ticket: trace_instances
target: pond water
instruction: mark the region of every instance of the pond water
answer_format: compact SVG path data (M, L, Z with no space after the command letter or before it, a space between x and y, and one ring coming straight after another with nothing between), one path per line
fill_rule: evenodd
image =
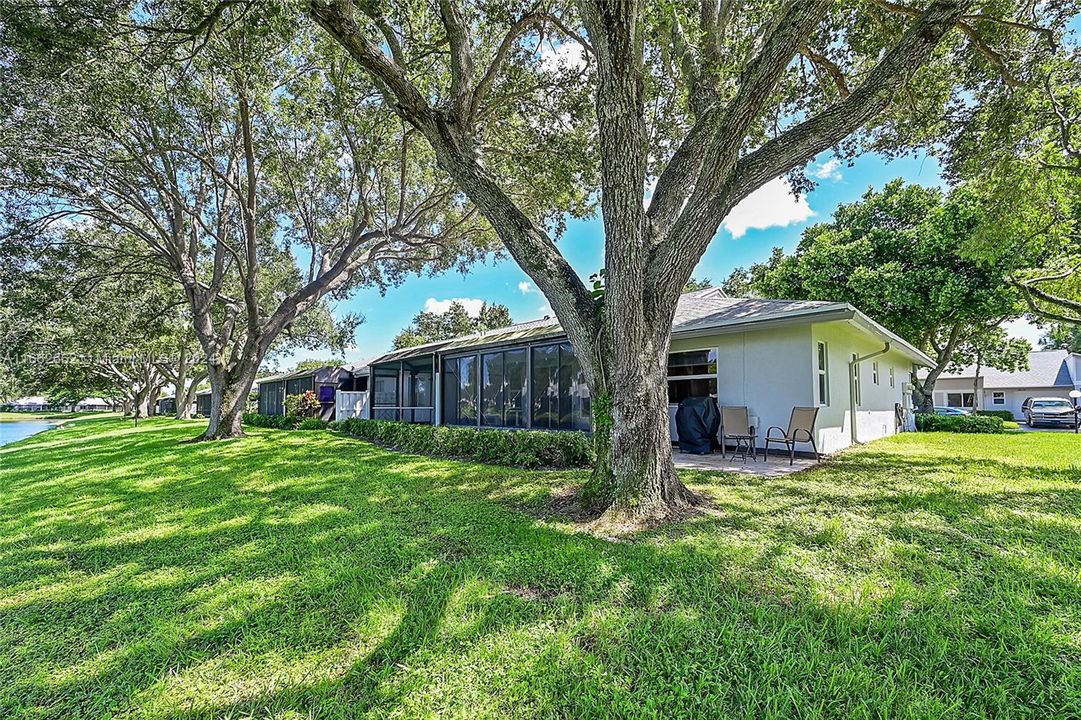
M44 420L19 420L11 422L0 422L0 446L2 446L33 435L48 429L54 427L54 424Z

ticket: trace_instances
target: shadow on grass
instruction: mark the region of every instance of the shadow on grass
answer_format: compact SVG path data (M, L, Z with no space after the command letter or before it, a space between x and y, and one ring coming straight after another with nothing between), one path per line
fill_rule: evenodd
M1077 469L1019 468L1003 460L949 461L866 449L810 473L770 480L703 474L686 476L712 500L711 513L616 544L523 515L513 507L540 504L576 475L529 472L401 455L325 433L262 431L229 443L182 445L198 424L155 419L139 426L95 419L0 450L0 647L0 716L118 716L183 718L289 714L345 717L440 714L483 716L802 715L1067 715L1080 707L1078 630L1081 493Z

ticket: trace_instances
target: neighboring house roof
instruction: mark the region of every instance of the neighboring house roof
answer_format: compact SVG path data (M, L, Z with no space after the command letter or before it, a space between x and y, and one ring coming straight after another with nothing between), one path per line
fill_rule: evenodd
M673 336L689 336L741 331L752 325L757 329L764 327L836 320L851 320L868 332L878 336L919 364L929 365L933 364L928 356L848 304L817 301L774 300L753 298L730 298L717 287L683 294L679 299L673 322ZM383 363L436 352L450 352L454 350L563 336L563 331L557 320L547 316L541 319L451 339L401 349L372 359L370 363Z
M1029 369L1012 373L981 366L980 373L984 389L1040 388L1063 387L1074 388L1074 379L1071 374L1068 360L1071 354L1066 350L1046 350L1029 352ZM970 365L956 372L941 374L938 379L975 379L975 365Z
M370 371L369 366L374 357L372 358L366 358L356 362L343 365L340 368L354 375L367 375Z
M25 396L23 397L17 398L6 404L17 405L36 405L49 404L47 396Z

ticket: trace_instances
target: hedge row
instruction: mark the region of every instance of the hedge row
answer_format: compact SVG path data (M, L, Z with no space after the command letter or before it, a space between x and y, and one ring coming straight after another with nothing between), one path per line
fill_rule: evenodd
M918 431L935 432L979 433L995 434L1002 433L1004 429L1003 421L1000 417L980 415L950 416L943 416L927 413L918 413L916 417L916 426Z
M588 436L580 432L551 432L516 430L479 429L466 427L421 425L392 421L354 418L330 424L332 428L382 446L416 454L461 458L483 462L531 468L541 467L558 468L584 467L593 464L593 446Z
M327 428L328 423L320 418L301 418L295 415L265 415L257 413L244 413L243 418L243 424L248 426L288 430L321 430Z
M1007 410L978 410L974 413L979 416L997 417L1004 421L1011 422L1015 420L1012 412Z

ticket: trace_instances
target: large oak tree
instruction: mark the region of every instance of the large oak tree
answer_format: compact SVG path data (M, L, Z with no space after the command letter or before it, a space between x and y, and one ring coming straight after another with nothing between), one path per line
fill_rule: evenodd
M520 8L497 8L487 3L355 3L348 0L310 0L309 13L377 83L385 101L430 144L437 161L488 220L512 256L546 295L575 348L593 395L600 462L589 493L618 514L651 515L693 501L673 470L666 410L665 375L672 319L680 292L731 208L770 179L798 171L817 154L834 147L845 153L870 146L890 152L933 140L944 132L943 119L979 87L1028 79L1011 62L1051 52L1037 42L1037 23L1059 34L1069 11L1032 9L1028 3L980 3L967 0L832 2L821 0L734 3L722 1L647 3L630 0L583 0L571 8L540 3ZM502 171L506 155L564 163L536 133L507 131L541 123L545 109L586 86L593 100L560 116L547 133L584 138L600 172L597 180L605 237L604 292L592 293L580 279L535 213L519 201L530 189L529 177ZM539 99L530 91L559 58L581 57L580 83L568 76L565 89Z

